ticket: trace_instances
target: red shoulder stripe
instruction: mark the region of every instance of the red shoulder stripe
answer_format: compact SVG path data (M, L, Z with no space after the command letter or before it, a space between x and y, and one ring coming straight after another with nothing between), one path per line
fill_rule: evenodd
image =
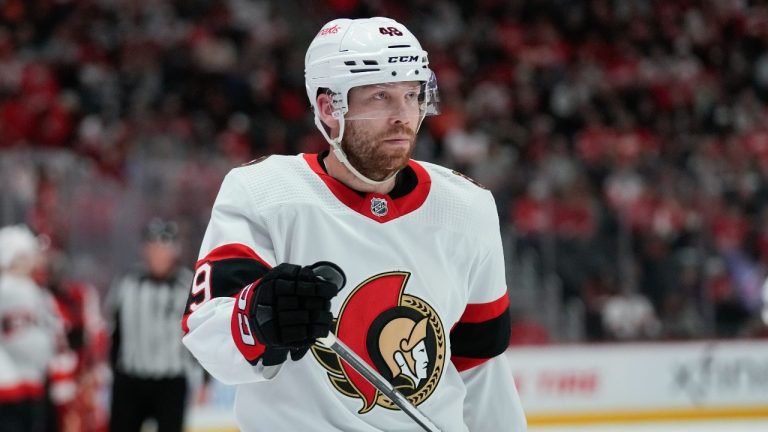
M273 267L269 264L247 245L236 243L229 243L213 249L203 258L197 261L195 267L196 269L205 262L216 261L231 258L249 258L254 259L260 262L268 268L272 268Z
M473 368L489 360L488 358L473 358L457 356L452 356L451 360L455 367L460 372Z
M39 398L43 396L45 392L45 390L42 384L35 382L30 382L22 381L6 387L0 387L0 403L7 402L15 402L33 398Z
M509 307L509 298L508 293L505 292L501 297L494 301L486 303L474 304L468 304L459 322L464 323L478 323L490 320L499 316Z

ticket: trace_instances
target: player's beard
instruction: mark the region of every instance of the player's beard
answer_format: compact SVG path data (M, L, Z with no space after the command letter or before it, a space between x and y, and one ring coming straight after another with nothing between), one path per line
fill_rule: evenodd
M355 121L351 121L346 124L344 135L342 139L341 146L349 161L361 174L370 179L376 181L384 180L394 173L406 167L409 161L415 145L416 132L404 125L400 124L395 125L383 132L377 134L365 128L362 124L358 125ZM410 144L405 148L398 146L389 146L382 141L399 136L407 136Z

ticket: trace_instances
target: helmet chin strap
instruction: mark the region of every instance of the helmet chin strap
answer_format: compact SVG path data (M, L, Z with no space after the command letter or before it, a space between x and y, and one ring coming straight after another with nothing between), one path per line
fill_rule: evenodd
M326 140L332 147L336 157L355 177L367 184L376 186L383 184L395 176L400 170L395 171L383 180L377 181L369 178L358 171L349 161L341 146L341 142L345 131L345 121L341 111L335 111L340 114L336 117L339 122L339 133L337 138L331 138L327 132L325 127L318 115L315 115L315 124ZM418 132L427 112L423 112L420 117L419 122L414 133Z
M328 143L332 146L334 154L339 161L358 179L369 185L380 185L385 183L397 174L399 170L394 172L386 178L380 181L373 180L360 173L349 161L341 146L341 143L345 128L345 122L342 115L338 116L339 126L339 133L337 138L331 138L327 132L318 115L315 115L315 123Z

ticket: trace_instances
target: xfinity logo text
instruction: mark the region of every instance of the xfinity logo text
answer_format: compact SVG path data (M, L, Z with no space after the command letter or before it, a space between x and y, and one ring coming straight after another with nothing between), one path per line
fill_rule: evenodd
M688 362L678 364L672 372L673 387L687 395L692 403L697 404L705 403L714 398L732 397L736 395L761 394L768 396L768 358L761 359L735 355L719 350L714 345L706 348L698 359Z

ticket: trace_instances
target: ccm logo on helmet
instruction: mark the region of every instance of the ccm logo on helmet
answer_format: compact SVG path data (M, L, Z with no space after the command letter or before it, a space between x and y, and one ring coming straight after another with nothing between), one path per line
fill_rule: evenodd
M407 56L392 56L388 58L388 63L407 62L414 62L418 61L419 57L418 55L413 55L409 56L405 55Z

